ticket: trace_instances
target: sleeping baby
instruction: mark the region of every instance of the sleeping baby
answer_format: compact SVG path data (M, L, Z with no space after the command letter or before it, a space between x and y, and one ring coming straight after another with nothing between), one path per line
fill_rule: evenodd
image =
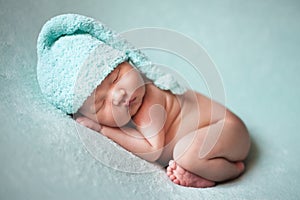
M234 114L222 105L199 93L191 90L178 91L178 83L172 79L168 79L155 66L151 65L141 52L131 47L126 41L122 40L101 23L87 17L71 14L55 17L45 24L39 36L38 43L38 68L37 73L40 86L47 99L58 108L69 114L74 114L77 122L106 136L127 150L148 161L155 162L167 167L166 172L171 181L182 186L193 187L210 187L218 183L238 177L245 169L244 161L248 154L250 146L250 140L248 132L243 122Z

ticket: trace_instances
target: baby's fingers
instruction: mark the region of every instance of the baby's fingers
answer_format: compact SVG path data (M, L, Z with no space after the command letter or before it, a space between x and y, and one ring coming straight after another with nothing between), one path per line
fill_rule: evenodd
M76 123L77 122L82 125L95 131L100 132L102 127L101 126L101 125L85 117L79 117L76 119Z

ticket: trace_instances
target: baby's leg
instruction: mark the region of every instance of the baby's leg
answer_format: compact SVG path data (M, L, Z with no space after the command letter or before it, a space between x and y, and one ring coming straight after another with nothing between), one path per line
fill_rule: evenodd
M194 175L198 175L201 181L205 179L218 182L234 178L240 175L244 169L244 165L241 161L245 159L248 153L250 146L250 142L248 133L244 125L237 117L229 115L231 116L217 123L204 127L185 136L177 143L174 149L173 156L176 164ZM169 177L174 179L174 175L177 172L169 165L168 172ZM212 183L207 182L208 186ZM184 177L180 178L184 180Z

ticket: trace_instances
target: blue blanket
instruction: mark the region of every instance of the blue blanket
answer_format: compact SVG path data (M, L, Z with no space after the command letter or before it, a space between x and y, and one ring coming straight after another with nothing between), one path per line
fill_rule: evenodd
M300 136L297 125L300 112L299 101L300 97L299 60L300 29L299 22L299 3L295 1L276 2L255 0L240 4L233 0L204 2L198 1L183 3L172 1L101 1L91 0L83 1L59 0L47 1L0 1L0 118L0 199L217 199L300 199L299 144ZM206 189L187 188L178 186L169 181L163 168L142 160L122 149L106 138L74 123L72 119L49 104L43 97L37 81L36 72L36 41L42 25L50 18L59 14L70 12L81 13L103 21L120 32L135 28L152 26L172 29L185 34L204 46L218 67L224 85L226 96L226 105L241 117L248 126L253 143L250 155L246 163L246 172L238 179ZM209 95L209 91L205 91L205 83L192 73L187 64L173 54L167 54L163 51L154 52L146 49L148 55L155 62L177 67L179 73L189 80L194 89ZM84 144L88 143L96 148L89 152Z

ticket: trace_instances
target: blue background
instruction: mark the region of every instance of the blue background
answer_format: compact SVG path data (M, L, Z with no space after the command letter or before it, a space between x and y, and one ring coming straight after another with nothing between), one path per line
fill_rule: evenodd
M79 0L48 0L0 0L0 161L0 199L158 199L299 199L300 176L299 167L299 141L300 89L299 71L300 67L300 2L291 0L239 1L235 0L213 1L153 1ZM150 173L125 173L106 166L89 154L77 134L78 129L87 134L95 134L81 127L76 127L73 121L47 103L42 97L36 78L36 40L41 27L50 18L61 13L78 13L101 20L115 30L121 32L135 28L150 27L168 28L184 34L203 46L216 65L222 79L226 96L226 105L243 119L249 128L253 142L245 174L236 180L207 189L184 188L170 183L163 170L149 163L145 163L124 151L124 155L136 160L137 165L157 169ZM98 152L109 160L112 143L104 138L100 138L109 148ZM132 163L122 162L122 157L116 153L115 157L127 168L134 168ZM200 80L194 78L195 83Z

